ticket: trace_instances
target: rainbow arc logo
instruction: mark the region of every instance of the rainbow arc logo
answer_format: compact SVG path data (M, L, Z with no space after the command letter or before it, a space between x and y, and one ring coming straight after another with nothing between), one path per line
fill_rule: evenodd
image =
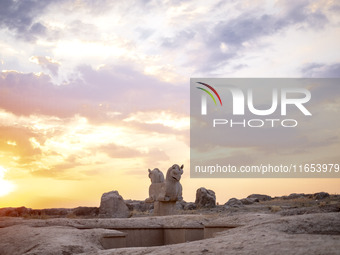
M211 86L208 84L200 82L197 82L197 83L202 85L210 89L217 97L219 101L221 106L222 106L222 102L220 97L216 90ZM198 89L202 90L208 94L212 99L214 101L215 105L217 105L216 101L212 93L206 89L205 88L197 87Z
M207 88L197 87L196 88L201 90L205 92L211 97L217 107L217 103L214 96L210 91L211 91L215 94L219 101L221 106L222 106L222 102L220 97L216 90L210 85L202 82L195 82L197 83L206 87ZM202 94L201 109L201 113L202 115L206 115L207 113L207 98L206 94Z

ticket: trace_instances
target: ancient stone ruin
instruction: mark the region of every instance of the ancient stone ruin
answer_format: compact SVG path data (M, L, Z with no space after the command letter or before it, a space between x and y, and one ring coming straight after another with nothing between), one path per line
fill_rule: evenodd
M212 208L216 206L216 196L214 191L203 187L200 188L196 190L196 198L195 203L198 209L199 208Z
M151 181L151 184L149 188L149 198L146 199L145 202L150 203L154 203L154 216L161 216L174 214L175 209L176 205L176 201L182 201L182 186L179 182L183 173L183 164L180 168L178 164L174 164L173 166L168 169L165 180L162 172L157 168L151 171L149 168L149 177Z
M130 216L130 212L121 195L119 195L118 191L109 191L111 192L104 193L101 198L101 201L99 209L99 217L108 218L126 218Z

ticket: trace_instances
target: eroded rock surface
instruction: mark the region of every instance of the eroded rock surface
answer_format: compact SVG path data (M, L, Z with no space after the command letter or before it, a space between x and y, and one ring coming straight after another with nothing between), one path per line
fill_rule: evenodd
M119 195L118 191L109 191L111 192L104 193L101 198L101 201L99 209L99 216L102 217L122 218L126 218L130 216L129 208L128 208L123 199L121 195Z
M207 189L203 187L200 188L196 190L196 198L195 203L198 209L199 208L211 208L216 206L216 197L215 192L209 189Z
M226 209L227 208L232 207L240 207L244 206L241 200L234 198L229 199L225 204Z
M247 197L248 198L254 198L259 200L260 201L268 201L272 199L271 196L260 194L252 194Z
M31 220L6 217L0 219L0 255L17 255L21 254L36 255L94 254L98 255L131 254L267 254L271 255L278 254L339 254L340 246L340 213L323 213L288 216L283 216L279 214L249 213L238 213L223 215L185 215L121 219L65 219ZM115 233L115 228L125 229L133 227L143 229L150 227L201 227L205 225L212 225L237 226L216 234L215 237L191 242L155 247L140 247L113 249L104 250L100 241L103 236Z

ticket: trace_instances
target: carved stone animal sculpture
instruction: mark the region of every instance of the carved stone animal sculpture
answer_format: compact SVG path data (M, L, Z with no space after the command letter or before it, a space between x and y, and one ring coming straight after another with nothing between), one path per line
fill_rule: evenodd
M164 176L162 172L157 168L156 168L151 171L152 170L148 169L149 175L148 175L151 181L151 184L149 188L149 198L146 199L145 202L152 202L156 201L160 191L163 183L164 183Z
M149 198L146 199L145 202L164 201L182 201L182 186L179 181L180 181L184 166L179 167L179 165L175 164L169 168L167 172L165 182L164 177L162 172L158 169L150 170L149 168L149 177L152 183L149 188Z
M180 168L178 164L174 164L173 166L169 168L166 175L166 179L157 200L160 201L180 201L183 199L182 194L182 186L179 182L183 173L184 164Z

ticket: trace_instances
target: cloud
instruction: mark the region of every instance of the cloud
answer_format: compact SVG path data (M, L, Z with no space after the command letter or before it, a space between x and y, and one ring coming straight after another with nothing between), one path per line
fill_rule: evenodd
M0 126L0 150L4 153L9 153L10 158L15 156L19 157L19 161L23 164L30 162L37 156L41 154L41 150L39 148L35 148L32 144L29 138L36 138L40 140L40 135L33 132L28 128L23 127L5 126Z
M162 46L172 48L177 48L182 46L189 40L193 39L195 36L196 33L197 32L188 30L189 31L184 30L179 32L174 36L176 37L168 37L163 39Z
M119 112L123 115L117 115L116 118L124 118L125 115L135 111L156 110L167 109L176 112L188 112L188 89L168 83L160 81L153 77L145 75L126 66L107 66L104 68L96 70L88 66L80 66L78 71L81 78L72 80L64 85L56 85L52 83L50 77L46 75L25 74L16 72L4 72L0 74L0 108L18 115L24 115L39 114L56 116L61 118L70 117L79 114L86 117L91 121L107 121L108 112Z
M83 176L74 171L75 168L84 165L79 161L82 160L75 155L70 155L69 157L65 159L62 163L55 164L47 168L34 169L30 171L30 174L34 176L40 177L44 177L62 180L79 180L83 179Z
M181 130L189 129L189 117L186 115L182 115L178 113L174 113L169 111L147 111L143 112L139 111L138 112L130 114L128 118L124 119L123 121L127 122L131 122L131 121L140 123L151 124L160 124L166 127L169 127L174 129Z
M46 27L40 22L35 20L51 3L55 3L55 1L40 1L30 0L24 1L6 0L1 1L0 16L0 27L7 28L15 33L15 37L28 41L32 41L36 40L38 36L43 36L46 32Z
M70 117L59 117L37 114L24 115L20 116L6 111L0 111L0 148L3 157L7 157L8 166L15 169L22 169L21 175L28 175L67 180L76 180L84 178L90 174L96 172L98 167L125 170L131 169L131 164L137 167L155 164L166 161L170 158L165 151L171 149L178 140L184 135L182 131L158 124L148 124L131 121L127 123L110 118L102 122L91 123L84 117L77 115ZM119 119L121 114L115 114Z
M168 161L170 159L169 157L164 150L157 148L151 148L145 156L146 156L146 160L145 164L151 167L155 167L160 164L160 162L164 161Z
M154 147L149 148L147 151L142 151L132 148L126 146L122 146L112 143L111 144L103 145L93 150L97 152L102 152L106 154L111 158L132 158L130 159L142 158L145 160L147 165L153 164L157 164L157 162L164 161L169 159L168 155L162 150Z
M330 9L335 12L338 13L340 12L340 5L339 4L335 4L331 6Z
M135 149L131 149L131 148L125 146L121 146L111 143L112 144L104 145L96 149L96 151L99 151L107 154L109 157L114 158L131 158L138 157L142 156L142 153L139 151Z
M17 115L43 114L60 116L64 105L58 102L61 98L57 96L60 93L57 86L55 86L51 83L49 75L35 75L31 73L26 74L15 72L3 72L0 76L0 108L4 109ZM64 114L66 114L67 109L64 109Z
M175 29L168 29L172 32L169 35L161 37L161 46L170 51L175 55L184 55L183 62L183 66L192 65L197 73L215 72L224 66L231 64L231 60L234 60L242 56L247 56L251 49L255 50L259 50L275 44L277 37L283 38L285 32L297 30L302 33L313 30L318 31L331 21L328 20L328 9L323 7L319 8L314 8L314 2L308 1L289 2L289 4L285 1L276 1L275 6L271 8L264 7L268 4L263 0L264 4L252 3L239 4L235 2L223 6L219 3L212 7L208 7L203 14L195 16L192 22L187 22ZM206 18L209 15L210 19Z
M39 65L45 69L49 70L50 71L52 75L57 76L59 71L60 63L47 56L43 57L44 56L32 56L30 59L30 61Z
M340 78L340 63L330 64L313 63L309 63L304 65L301 70L304 77L319 78Z
M165 152L164 150L157 148L151 148L147 153L143 153L144 165L143 163L144 170L139 169L135 170L130 170L125 173L129 175L147 176L148 173L147 170L148 169L160 168L160 166L168 166L169 164L169 157ZM164 167L165 172L166 174L166 171Z
M95 162L91 164L84 162L82 157L73 153L60 163L52 163L49 167L33 168L30 172L31 175L39 177L50 178L60 180L83 180L86 176L97 175L100 171L96 168L109 165L116 166L114 162L119 162L111 160L120 159L118 160L126 159L135 161L135 166L141 166L141 163L138 163L138 159L141 159L142 165L145 167L155 167L162 162L169 160L169 156L162 150L154 147L142 152L136 149L118 145L113 143L111 143L91 149L93 155L88 155L88 158L92 156L97 157L99 152L106 154L110 158L103 162ZM145 174L138 170L127 170L127 173L132 174ZM131 165L124 166L122 168L131 169ZM85 168L81 167L85 165Z
M87 40L91 40L91 38L96 38L96 40L100 40L102 36L101 35L99 29L96 25L90 23L86 23L81 20L72 20L68 25L66 31L62 31L63 33L67 33L69 36L76 37L79 39L86 41Z

